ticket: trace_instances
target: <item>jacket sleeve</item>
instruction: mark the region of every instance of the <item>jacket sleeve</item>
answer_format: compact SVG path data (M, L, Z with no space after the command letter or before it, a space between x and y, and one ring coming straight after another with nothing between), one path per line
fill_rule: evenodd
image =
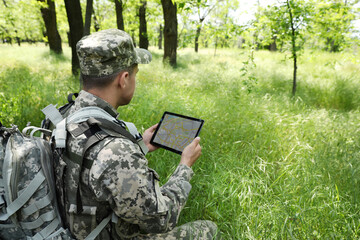
M190 180L194 172L187 165L179 165L172 175L167 183L160 187L158 174L152 169L148 167L148 161L141 152L140 148L127 139L115 138L106 145L98 154L90 171L89 180L95 194L98 199L106 199L110 204L113 210L120 220L129 224L136 225L140 233L157 233L166 232L172 229L176 226L179 215L185 204L191 189Z

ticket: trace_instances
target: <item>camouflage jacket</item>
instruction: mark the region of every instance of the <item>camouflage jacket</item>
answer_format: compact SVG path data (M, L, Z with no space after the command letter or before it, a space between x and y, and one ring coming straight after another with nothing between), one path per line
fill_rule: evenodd
M66 219L72 233L79 239L84 239L99 222L113 212L118 218L117 223L110 223L102 232L98 239L121 239L135 237L139 234L168 232L175 227L180 213L185 204L191 189L190 180L194 172L185 165L179 165L166 184L160 187L158 174L152 169L148 167L148 161L142 153L140 147L124 137L107 137L88 150L84 157L93 161L90 169L86 168L81 169L80 194L84 211L79 215L69 204L65 204ZM85 91L81 91L74 104L65 115L70 114L81 108L89 106L97 106L103 109L116 118L119 114L112 106L105 101ZM71 154L81 154L86 138L84 134L76 137L68 134L67 147L66 151ZM74 184L71 178L71 171L77 171L68 167L65 177L65 200L75 196L66 196L66 188ZM75 128L78 124L68 124L68 130Z

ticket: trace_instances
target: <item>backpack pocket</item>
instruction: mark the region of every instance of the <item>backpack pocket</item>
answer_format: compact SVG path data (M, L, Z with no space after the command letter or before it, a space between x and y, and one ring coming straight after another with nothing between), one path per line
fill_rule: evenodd
M83 211L79 214L77 211L77 207L75 204L71 204L68 211L69 217L69 222L70 230L76 237L81 239L87 237L88 233L95 229L96 226L98 225L96 221L96 215L97 207L95 206L82 206Z

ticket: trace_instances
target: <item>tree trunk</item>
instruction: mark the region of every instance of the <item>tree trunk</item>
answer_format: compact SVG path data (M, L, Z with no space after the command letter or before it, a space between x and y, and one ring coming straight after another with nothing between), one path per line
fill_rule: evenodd
M293 78L293 84L292 95L295 96L297 84L297 59L296 52L293 57L294 59L294 63Z
M84 30L83 35L85 36L90 34L91 22L91 16L93 12L93 0L87 0L86 8L85 19Z
M335 43L335 40L333 38L329 37L326 40L326 50L330 52L339 52L340 50L340 45Z
M100 29L100 25L98 21L95 13L93 9L93 15L92 13L94 22L94 28L97 33Z
M131 30L131 36L133 40L134 47L136 47L135 35L134 30ZM131 23L130 22L130 24L131 24Z
M277 47L276 40L278 38L274 37L271 39L273 40L271 44L269 46L269 50L274 52L277 51Z
M51 52L52 51L58 54L62 54L62 47L61 38L57 29L57 22L56 17L55 4L53 0L47 0L47 7L41 7L41 11L42 17L44 21L46 30L46 36L48 37L48 41ZM45 0L39 0L37 1L44 2L45 2Z
M195 41L195 51L197 54L198 50L198 48L199 42L198 44L200 34L201 32L201 26L200 24L197 28L196 32Z
M163 60L166 61L168 60L171 66L175 67L176 65L177 43L177 8L176 4L171 1L173 0L161 0L162 5L163 9L164 23L165 21L164 32L164 55Z
M83 24L81 8L79 0L64 0L67 14L70 31L70 43L72 51L72 74L77 75L80 68L79 61L76 51L76 43L82 38L83 34L83 28L84 30Z
M293 17L290 5L289 0L287 0L287 5L290 18L291 27L292 35L291 34L292 40L292 54L294 67L293 72L293 82L292 95L295 96L297 84L297 59L296 40L296 31L294 26Z
M161 49L162 49L162 44L163 34L162 36L163 32L162 26L161 23L159 29L158 44L158 48Z
M147 32L146 12L146 6L147 2L146 0L142 0L141 2L141 6L139 8L139 20L140 24L139 29L139 47L141 48L148 49L149 44Z
M216 52L218 43L218 37L216 37L215 44L214 56L216 56Z
M122 0L115 0L116 20L117 18L117 28L124 31L125 30L124 27L123 10L123 5Z

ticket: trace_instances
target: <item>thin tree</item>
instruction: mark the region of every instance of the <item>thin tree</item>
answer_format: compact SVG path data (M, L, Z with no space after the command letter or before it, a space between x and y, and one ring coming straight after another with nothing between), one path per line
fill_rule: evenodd
M263 12L264 20L263 22L259 22L257 26L259 32L264 28L265 32L263 30L264 35L268 40L273 41L275 35L277 40L281 45L280 50L283 51L289 50L291 54L291 58L293 59L293 78L292 95L295 95L297 88L297 80L298 58L304 48L305 40L305 34L309 34L311 31L311 23L314 7L311 2L304 0L287 0L276 6L270 6Z
M141 48L148 49L149 43L147 32L146 12L146 6L147 2L146 0L142 0L139 9L139 47Z
M162 49L162 45L163 35L163 29L161 24L160 23L159 29L158 44L158 48L161 49Z
M91 22L91 16L93 12L93 0L87 0L86 8L85 19L84 30L83 35L85 36L90 34Z
M123 4L122 0L115 0L116 20L117 18L117 28L124 31L125 30L124 27L123 10Z
M195 52L198 52L199 43L199 39L201 32L203 23L206 18L215 7L218 2L221 2L221 0L218 0L214 2L212 6L210 3L209 5L207 0L197 0L195 4L196 4L198 19L197 28L195 38Z
M62 42L57 27L55 4L53 0L47 0L45 4L45 0L38 0L38 1L43 3L41 8L40 8L43 20L44 20L46 31L46 35L48 39L49 46L51 51L58 54L62 54Z
M94 28L97 33L100 29L100 24L96 16L94 9L93 8L92 17L93 15L94 24Z
M287 10L289 14L290 25L291 29L291 43L292 47L291 49L293 61L293 85L292 92L293 96L294 96L296 92L297 82L297 60L296 41L298 33L296 31L294 24L294 20L292 12L292 8L290 4L289 0L286 1L287 6Z
M80 2L79 0L64 0L65 4L70 31L69 35L70 35L69 39L71 48L72 50L72 74L77 75L80 68L79 60L77 56L76 49L76 43L82 38L84 29Z
M163 10L164 24L164 53L163 60L165 61L169 61L170 65L174 67L176 66L177 50L177 24L178 26L177 17L177 8L176 3L175 3L171 0L161 0Z

